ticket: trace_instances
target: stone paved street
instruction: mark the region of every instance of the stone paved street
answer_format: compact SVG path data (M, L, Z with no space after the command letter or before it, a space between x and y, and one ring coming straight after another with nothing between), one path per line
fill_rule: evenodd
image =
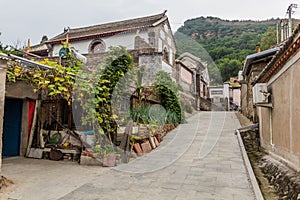
M40 170L48 170L48 178L52 181L40 179L36 173L37 170L31 171L27 170L25 175L21 173L15 174L9 172L18 166L10 164L10 161L4 161L3 172L5 176L10 177L16 180L22 176L28 176L26 190L17 187L9 196L13 199L104 199L144 199L160 199L198 199L220 199L229 200L234 199L241 200L254 199L248 180L236 136L234 134L234 129L239 128L240 124L233 112L201 112L188 119L188 123L181 125L167 135L159 148L146 155L134 160L127 164L123 164L113 168L104 168L69 165L61 168L60 177L54 177L59 174L59 170L51 168L51 165ZM37 167L36 163L32 167Z
M127 164L121 165L102 176L96 177L90 182L84 185L62 198L63 199L152 199L224 199L228 200L233 199L254 199L253 195L248 183L245 169L237 140L234 134L234 129L239 128L239 123L234 113L218 112L202 112L188 119L189 123L182 125L177 129L168 134L165 138L160 148Z

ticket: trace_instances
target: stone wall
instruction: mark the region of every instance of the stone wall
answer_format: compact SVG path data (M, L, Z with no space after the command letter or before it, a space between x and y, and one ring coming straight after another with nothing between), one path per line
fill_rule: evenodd
M300 174L292 170L276 160L275 160L268 156L265 156L261 161L261 166L260 167L265 176L268 180L270 184L274 189L279 197L280 200L296 200L300 199Z
M280 159L275 158L273 154L267 154L266 150L260 147L260 139L259 135L257 131L250 130L245 132L240 132L243 139L243 142L247 151L248 156L251 161L252 168L254 169L256 177L260 183L260 187L264 195L266 199L294 200L300 200L300 174L294 170L288 167L286 163L279 162Z

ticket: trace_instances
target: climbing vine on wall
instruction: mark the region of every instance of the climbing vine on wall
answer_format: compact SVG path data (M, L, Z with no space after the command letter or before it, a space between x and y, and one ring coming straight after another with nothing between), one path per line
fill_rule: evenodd
M81 121L83 125L99 123L99 124L104 132L111 137L113 137L117 127L115 120L118 117L112 113L112 93L118 84L120 79L133 67L133 60L124 47L110 47L110 50L106 56L104 62L97 66L97 70L92 72L91 71L79 70L82 64L72 56L71 50L63 59L61 65L56 62L46 59L42 61L37 61L41 64L48 66L54 69L44 69L37 67L22 66L18 61L12 61L8 63L7 74L7 81L12 82L23 81L33 86L33 92L35 93L43 91L51 98L64 99L68 101L70 106L72 101L76 101L82 107L83 113ZM63 43L64 47L70 48L69 43Z
M178 84L177 84L173 81L168 73L163 71L159 71L156 76L155 83L155 89L157 92L159 94L162 106L166 109L167 113L167 123L174 124L176 125L184 121L184 115L183 113L181 104L179 100L178 94L179 88Z
M43 69L37 66L35 67L26 66L17 61L12 61L8 62L7 67L7 73L6 75L7 81L12 82L23 81L29 84L34 88L33 91L35 93L43 91L51 98L56 99L60 99L62 98L68 101L70 105L72 98L72 94L75 77L77 73L79 68L82 64L72 56L70 51L63 61L67 64L61 65L56 62L45 59L42 61L35 61L41 64L51 67L53 69ZM69 44L64 43L65 46Z
M82 120L82 124L89 124L93 126L92 124L98 123L107 135L114 141L117 127L115 120L117 117L112 110L112 95L118 84L121 78L125 76L128 71L133 68L133 60L131 56L126 51L125 47L110 47L110 50L106 56L104 61L100 65L95 72L80 72L81 76L86 77L87 81L84 79L79 80L81 81L76 81L76 92L77 96L76 100L81 102L83 109L86 113Z

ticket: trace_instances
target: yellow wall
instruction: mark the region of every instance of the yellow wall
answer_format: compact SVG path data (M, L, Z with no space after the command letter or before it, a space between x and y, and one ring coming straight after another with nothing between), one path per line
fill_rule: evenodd
M299 61L295 63L295 65L292 70L292 78L293 82L292 89L293 93L292 102L292 140L293 138L292 145L292 150L296 155L300 156L300 61Z
M272 87L273 103L274 108L272 112L273 124L273 143L277 147L289 151L290 141L290 106L290 71L286 72L281 77L274 82L271 87Z
M292 60L288 61L284 68L290 65L277 79L269 81L268 86L269 91L272 93L272 100L273 108L265 108L261 107L258 113L260 120L260 136L264 147L290 163L292 167L296 167L296 169L300 169L300 55L298 60L297 54ZM273 142L274 148L272 149L271 141ZM272 119L270 123L270 114ZM269 127L271 123L273 127Z

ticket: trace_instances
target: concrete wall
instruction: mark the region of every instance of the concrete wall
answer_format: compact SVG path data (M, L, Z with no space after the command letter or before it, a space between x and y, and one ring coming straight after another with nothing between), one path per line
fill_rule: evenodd
M4 107L5 94L6 78L6 62L0 59L0 190L1 188L1 176L2 158L2 141L3 129L3 125Z
M33 92L33 90L34 88L24 82L19 81L15 83L9 82L6 84L6 88L5 95L6 97L22 99L28 98L31 99L37 99L37 94Z
M182 67L180 69L180 75L181 79L189 84L192 84L192 78L193 74L189 71Z
M270 115L271 109L262 107L258 107L259 122L260 136L261 145L269 150L271 150L271 143L272 145L271 137L270 122L271 124Z
M232 89L232 93L233 103L234 103L238 106L241 106L241 89L239 88L234 88L236 89Z
M268 83L268 89L272 95L272 100L273 108L258 108L260 127L260 136L262 140L262 146L276 154L282 159L290 163L292 167L293 167L300 171L300 122L300 98L299 100L300 92L300 86L299 82L300 78L300 60L298 59L293 62L288 62L284 67L285 71L282 70L278 72L279 76L270 80Z

